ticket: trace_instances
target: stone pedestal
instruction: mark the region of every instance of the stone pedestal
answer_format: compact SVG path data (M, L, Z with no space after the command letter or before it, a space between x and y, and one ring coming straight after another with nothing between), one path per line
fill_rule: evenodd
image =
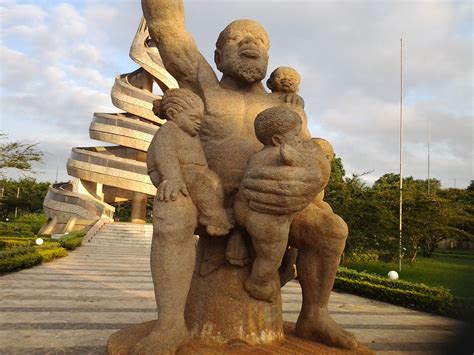
M294 355L313 354L338 355L373 355L375 353L363 345L354 350L348 350L329 347L325 345L294 336L294 323L285 322L284 325L285 338L273 344L264 344L250 345L243 342L236 342L224 344L212 343L196 339L192 340L178 349L175 355L212 355L233 354L238 355L242 354L255 355L286 355L290 354ZM131 353L131 349L133 345L148 334L154 325L154 320L129 327L112 335L109 339L107 345L107 355L126 355Z
M244 282L250 273L251 265L244 267L233 266L219 257L224 256L225 239L208 237L206 239L201 238L198 251L195 270L186 308L185 317L188 328L191 332L193 338L222 344L236 342L244 342L251 345L273 343L283 339L283 329L281 297L280 292L273 303L257 300L249 296L243 287ZM275 289L280 289L279 277L275 274ZM204 249L214 253L203 254ZM213 266L218 268L212 271Z
M370 350L364 347L351 351L331 347L294 336L294 323L282 322L282 304L280 292L273 303L252 299L243 288L243 284L250 272L251 265L244 267L231 266L224 258L226 238L202 237L199 242L194 273L185 313L186 324L191 334L191 340L177 349L176 354L208 355L229 354L374 354ZM107 350L108 355L131 355L134 345L149 334L155 325L154 320L129 327L114 334L108 339ZM277 289L281 285L277 274L274 280Z

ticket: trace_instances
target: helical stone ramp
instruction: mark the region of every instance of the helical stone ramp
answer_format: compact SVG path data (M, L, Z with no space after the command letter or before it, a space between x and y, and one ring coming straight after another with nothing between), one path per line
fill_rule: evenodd
M148 197L154 195L156 191L147 174L146 161L146 152L155 133L165 121L152 113L153 101L162 98L152 92L155 84L164 92L168 89L178 87L176 80L165 69L156 45L149 35L146 21L142 18L130 50L130 56L140 67L133 72L116 76L111 93L112 103L123 113L94 113L89 129L89 138L115 145L111 146L81 147L73 148L67 163L67 173L76 179L67 184L58 184L50 187L43 204L44 210L49 219L40 232L45 234L54 233L63 233L92 226L98 219L104 218L112 220L115 210L111 203L125 201L132 201L132 223L144 223L146 216L146 202Z

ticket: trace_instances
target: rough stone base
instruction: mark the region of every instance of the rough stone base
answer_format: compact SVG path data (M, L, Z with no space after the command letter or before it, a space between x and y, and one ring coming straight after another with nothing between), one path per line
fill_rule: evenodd
M328 346L294 336L294 323L284 322L285 340L272 344L249 345L242 342L236 342L228 344L215 344L209 343L199 340L192 340L178 349L175 355L186 355L190 354L197 355L240 354L270 355L277 354L283 355L284 354L314 354L347 355L351 354L364 355L374 354L375 353L363 345L353 351L329 347ZM141 324L137 324L115 333L109 339L107 345L107 355L129 355L134 344L150 333L155 321L150 321Z
M205 339L216 343L241 342L251 344L258 344L273 343L283 338L283 327L282 310L279 278L277 274L272 282L278 291L272 303L255 299L249 296L243 287L245 281L249 275L251 268L251 264L244 267L233 266L225 262L212 272L203 275L202 271L211 263L205 262L206 257L198 245L196 264L185 312L185 320L193 338ZM216 251L217 256L225 253L219 250L219 244L225 245L221 240L201 238L200 243L212 243L203 250Z

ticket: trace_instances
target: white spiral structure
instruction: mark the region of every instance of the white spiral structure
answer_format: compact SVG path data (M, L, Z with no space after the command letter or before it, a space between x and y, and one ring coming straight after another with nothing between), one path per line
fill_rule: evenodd
M73 148L67 164L68 174L75 178L71 183L50 187L43 204L45 212L50 219L42 229L41 233L64 233L76 229L82 229L91 225L101 218L113 220L114 208L110 203L122 201L132 201L132 223L144 223L146 215L146 201L148 196L155 194L156 190L148 177L146 165L146 152L155 133L165 121L154 115L152 110L153 101L161 97L153 93L153 84L157 84L163 93L170 88L178 88L177 82L164 67L156 45L150 37L143 17L130 50L130 56L140 67L133 72L117 76L111 92L112 103L124 113L95 113L89 129L90 138L115 145L77 148Z

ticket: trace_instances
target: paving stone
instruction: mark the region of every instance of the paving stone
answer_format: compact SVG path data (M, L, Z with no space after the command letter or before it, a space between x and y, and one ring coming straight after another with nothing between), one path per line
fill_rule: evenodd
M151 225L135 225L123 223L106 225L90 242L70 253L68 257L25 270L0 277L0 354L104 354L107 338L114 332L129 325L154 319L156 315L153 286L149 269L149 258L152 233ZM329 309L334 319L348 330L354 332L361 341L379 354L432 354L457 333L463 325L458 321L366 299L358 296L332 292ZM301 306L301 290L298 282L290 282L282 290L284 320L296 322Z

